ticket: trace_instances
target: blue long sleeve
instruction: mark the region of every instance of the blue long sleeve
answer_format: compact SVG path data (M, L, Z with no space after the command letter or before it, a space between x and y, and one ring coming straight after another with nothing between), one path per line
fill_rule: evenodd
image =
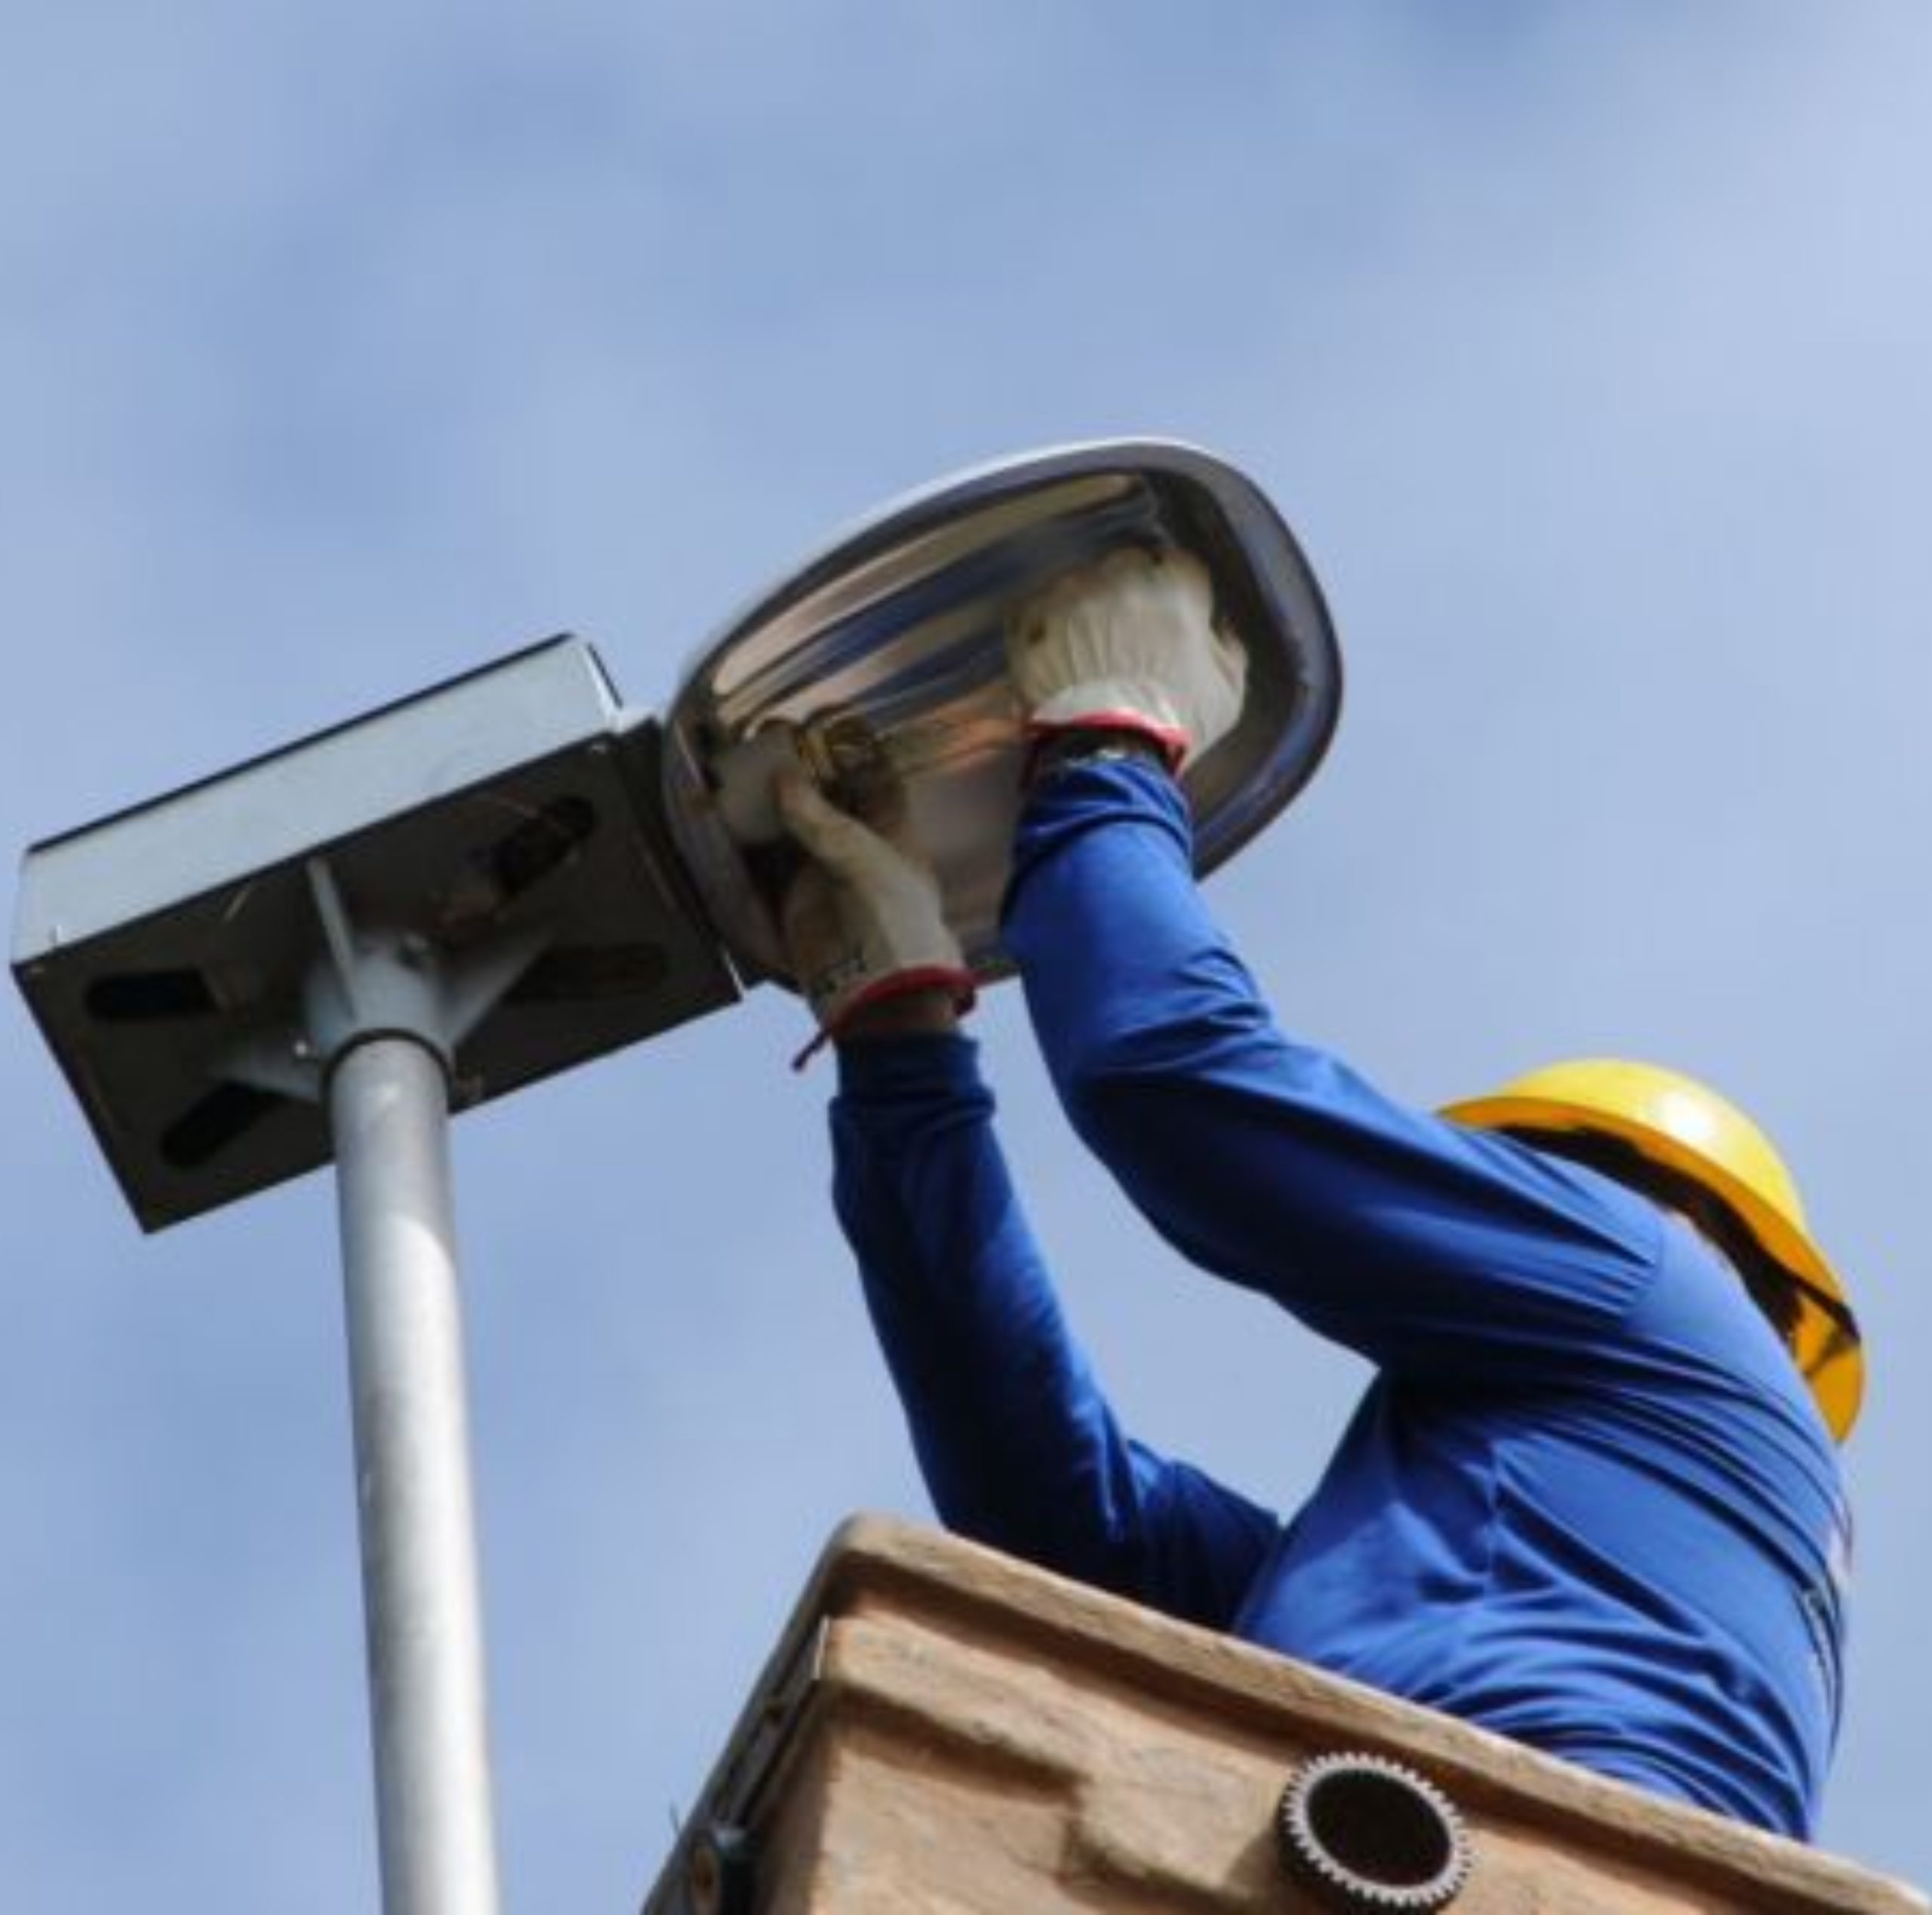
M1600 1345L1651 1279L1661 1222L1656 1211L1594 1178L1494 1136L1467 1131L1385 1096L1334 1055L1286 1036L1203 904L1192 876L1189 816L1177 787L1151 767L1109 764L1064 777L1028 811L1020 830L1006 919L1007 942L1020 964L1037 1037L1063 1104L1081 1135L1152 1222L1190 1261L1278 1301L1312 1328L1385 1366L1417 1375L1506 1364L1526 1377Z
M1228 1627L1279 1528L1275 1516L1200 1473L1124 1436L1066 1323L992 1132L993 1098L980 1079L971 1040L945 1036L852 1045L840 1053L841 1092L832 1108L836 1208L860 1264L868 1307L908 1417L922 1472L942 1519L957 1531L1188 1619Z

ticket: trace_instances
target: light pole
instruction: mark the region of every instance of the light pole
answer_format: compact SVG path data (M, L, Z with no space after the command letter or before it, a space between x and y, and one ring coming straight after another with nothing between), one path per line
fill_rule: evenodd
M13 946L14 974L143 1227L162 1228L332 1161L337 1175L383 1902L389 1915L495 1915L498 1895L448 1128L449 1113L724 1007L783 967L769 903L769 848L745 842L743 777L794 748L831 793L884 773L897 780L968 958L989 978L1004 968L996 922L1024 737L1004 668L1004 617L1014 602L1126 543L1184 546L1208 567L1222 619L1249 651L1248 700L1239 726L1187 774L1202 870L1229 857L1287 803L1318 765L1337 717L1340 661L1320 593L1287 529L1249 481L1205 453L1155 441L1071 447L986 467L909 499L859 528L757 599L694 665L663 719L625 709L588 645L555 639L187 788L30 848L23 866Z
M464 1350L448 1127L454 1058L463 1034L536 955L530 941L494 953L460 984L414 934L357 933L324 860L308 867L325 947L307 981L301 1045L316 1060L325 1097L337 1168L383 1904L397 1915L494 1915L499 1906L480 1589L469 1465Z
M469 1467L463 1341L446 1131L447 1076L442 1058L412 1037L374 1038L349 1050L331 1075L331 1112L337 1149L381 1872L386 1909L492 1915L498 1906L481 1618Z

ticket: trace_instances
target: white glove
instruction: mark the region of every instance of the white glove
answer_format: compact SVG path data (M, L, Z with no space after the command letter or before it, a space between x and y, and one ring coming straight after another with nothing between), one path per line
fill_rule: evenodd
M974 999L975 979L943 915L939 887L931 870L891 840L829 803L801 771L780 772L774 787L779 817L813 861L793 882L783 903L782 931L796 981L820 1026L820 1035L795 1061L801 1066L827 1040L837 1038L860 1009L913 991L939 987L951 991L957 1010L968 1010Z
M1073 729L1128 731L1153 740L1174 770L1204 753L1232 728L1240 716L1245 690L1247 657L1240 644L1214 626L1211 585L1204 568L1188 553L1123 548L1017 607L1009 622L1007 644L1010 678L1029 710L1029 729L1041 737Z

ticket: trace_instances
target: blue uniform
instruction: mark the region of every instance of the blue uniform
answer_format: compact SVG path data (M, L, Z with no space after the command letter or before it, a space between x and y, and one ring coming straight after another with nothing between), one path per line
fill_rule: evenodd
M832 1117L838 1205L937 1510L958 1531L1183 1618L1225 1630L1648 1788L1792 1836L1810 1833L1838 1710L1844 1515L1834 1447L1799 1375L1731 1270L1688 1225L1595 1171L1390 1101L1331 1056L1285 1037L1198 899L1184 804L1161 773L1134 762L1070 768L1035 793L1020 830L1005 928L1053 1079L1077 1130L1157 1230L1195 1265L1272 1298L1309 1327L1367 1357L1377 1373L1319 1485L1287 1519L1124 1433L1066 1326L992 1134L992 1102L964 1036L905 1038L847 1046Z

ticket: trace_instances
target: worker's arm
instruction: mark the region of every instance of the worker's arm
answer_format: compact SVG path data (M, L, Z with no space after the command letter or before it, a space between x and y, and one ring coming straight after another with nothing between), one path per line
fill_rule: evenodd
M1121 1433L1064 1320L992 1131L993 1099L979 1076L974 1044L958 1035L855 1038L839 1047L840 1090L832 1109L838 1213L857 1258L869 1307L909 1421L921 1469L941 1519L960 1532L1189 1620L1226 1627L1279 1530L1276 1517L1186 1465L1162 1458Z
M1383 1097L1334 1058L1284 1036L1199 897L1192 875L1189 814L1183 794L1158 764L1131 761L1077 764L1041 782L1021 822L1008 902L1004 941L1020 965L1040 1044L1070 1117L1137 1204L1181 1251L1204 1267L1274 1297L1317 1329L1379 1361L1418 1373L1507 1369L1527 1380L1602 1342L1604 1328L1625 1316L1654 1272L1661 1218L1640 1199L1503 1138L1468 1131Z

